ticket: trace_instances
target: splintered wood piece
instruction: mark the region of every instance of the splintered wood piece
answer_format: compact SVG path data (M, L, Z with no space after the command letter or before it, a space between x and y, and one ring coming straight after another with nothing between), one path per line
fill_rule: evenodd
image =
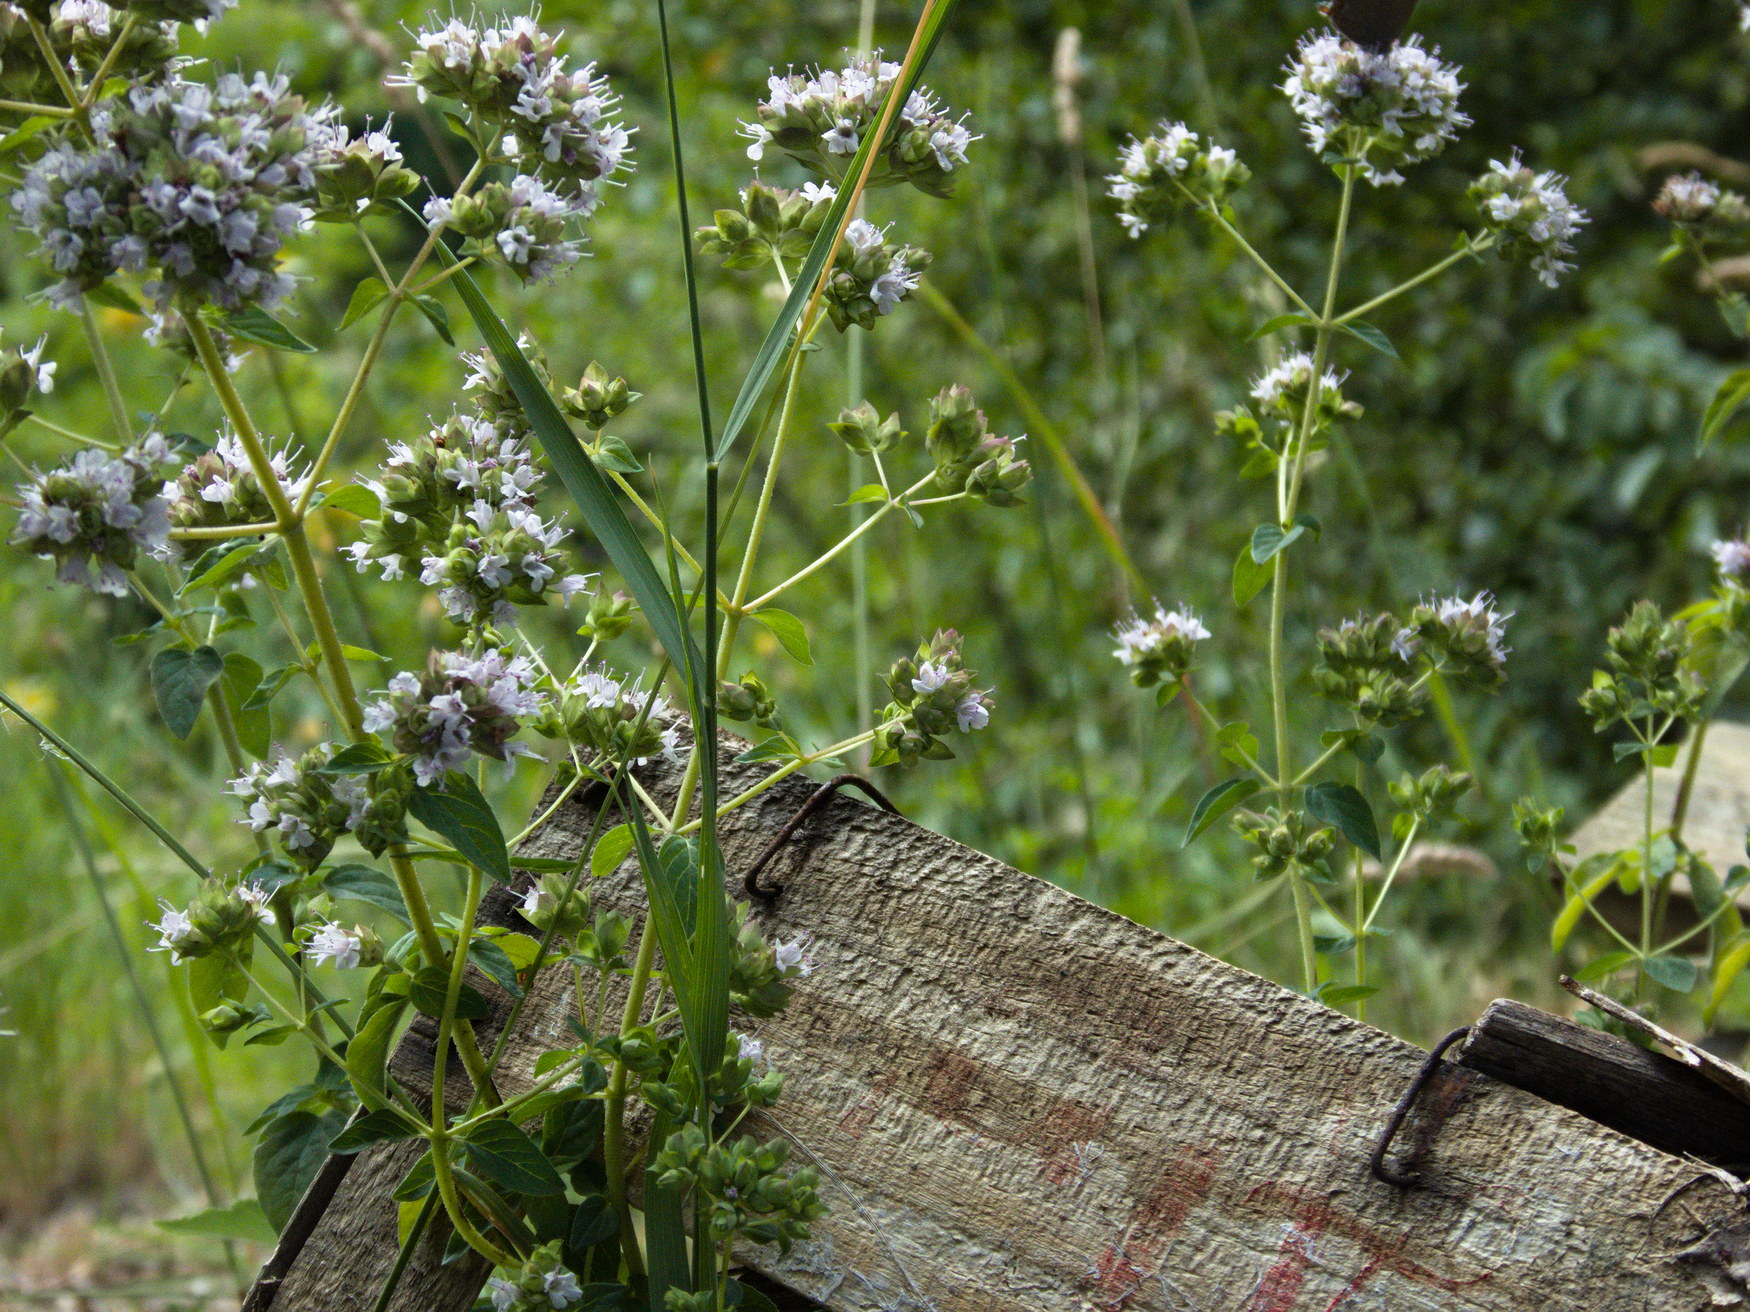
M1746 864L1746 833L1750 826L1750 726L1715 720L1708 727L1684 830L1684 841L1690 849L1705 859L1722 878L1732 866ZM1638 776L1572 836L1580 859L1601 852L1641 848L1645 832L1645 794L1643 778ZM1687 755L1687 743L1672 766L1654 769L1655 828L1669 827ZM1686 899L1690 896L1687 880L1679 874L1673 882L1673 891ZM1750 910L1750 889L1739 895L1739 905Z
M743 1255L765 1275L840 1312L1479 1312L1689 1312L1745 1304L1750 1285L1701 1256L1739 1210L1720 1180L1571 1112L1452 1064L1443 1064L1398 1138L1393 1164L1419 1173L1422 1188L1403 1190L1373 1180L1367 1164L1387 1117L1426 1055L1407 1044L859 801L839 796L803 824L767 872L783 896L750 912L770 938L805 942L814 967L781 1017L736 1023L755 1033L788 1082L773 1115L750 1117L748 1131L791 1140L797 1165L816 1165L831 1212L787 1257L765 1248ZM304 1267L379 1266L333 1205L287 1268L276 1312L369 1312L376 1291L328 1278L321 1299L290 1294ZM565 1021L577 1005L567 971L540 977L499 1074L507 1095L527 1087L540 1052L571 1042ZM723 820L727 870L743 871L816 788L811 780L788 779ZM522 850L532 856L578 859L594 816L591 798L569 800ZM642 920L641 875L633 862L591 884L595 904ZM725 743L724 796L757 782L764 768L732 763L743 744ZM489 896L486 913L513 924L518 885ZM418 1312L464 1312L467 1300L432 1297ZM646 784L658 798L673 798L674 777L656 774Z
M1742 1104L1750 1104L1750 1076L1743 1069L1668 1031L1626 1006L1579 983L1570 977L1562 976L1561 983L1563 987L1587 1003L1663 1046L1675 1060L1699 1073ZM1743 1160L1750 1161L1749 1154Z
M1692 1068L1621 1038L1510 1000L1492 1002L1454 1059L1462 1065L1504 1081L1670 1153L1691 1155L1720 1166L1742 1168L1750 1163L1750 1107Z

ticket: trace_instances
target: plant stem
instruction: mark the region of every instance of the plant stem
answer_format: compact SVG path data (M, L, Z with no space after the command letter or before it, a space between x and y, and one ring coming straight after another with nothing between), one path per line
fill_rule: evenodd
M111 360L87 298L82 295L78 301L78 314L84 334L90 347L94 366L99 378L117 435L125 445L133 441L133 429Z
M1292 441L1292 470L1285 490L1279 475L1279 523L1285 527L1292 523L1303 483L1305 459L1317 420L1332 331L1331 322L1339 286L1356 176L1354 165L1344 165L1341 206L1329 266L1323 315L1319 318L1305 404ZM1274 567L1269 627L1269 658L1273 724L1276 746L1279 807L1285 816L1290 810L1294 786L1284 653L1284 630L1288 577L1288 553L1280 550L1273 558ZM1303 877L1296 871L1290 871L1304 978L1309 994L1318 988L1318 964L1311 923L1311 907Z
M1686 824L1701 760L1711 721L1699 720L1693 730L1687 747L1685 764L1673 807L1671 826L1671 834L1674 842L1681 842L1682 834Z
M625 1107L630 1071L623 1061L616 1059L611 1073L604 1107L603 1154L608 1196L618 1219L624 1260L629 1274L641 1277L645 1269L634 1226L626 1188L627 1167L624 1148ZM619 1032L624 1035L637 1026L641 1018L657 946L657 935L647 918L642 930Z
M861 520L853 530L817 559L755 600L738 607L741 614L753 615L768 605L783 593L825 567L852 546L860 542L865 535L903 501L932 481L936 475L932 472ZM956 501L960 496L943 499Z
M1492 244L1492 238L1467 238L1465 244L1448 256L1417 275L1367 302L1338 316L1333 322L1337 325L1344 325L1367 314L1415 288L1429 282L1463 259L1487 250Z
M0 111L17 113L29 116L40 116L64 119L75 117L76 111L62 107L4 99L0 99Z
M1310 306L1300 295L1251 244L1237 228L1213 205L1203 205L1204 209L1218 226L1230 237L1276 287L1283 292L1298 309L1310 318L1317 318ZM1187 189L1186 196L1195 201Z

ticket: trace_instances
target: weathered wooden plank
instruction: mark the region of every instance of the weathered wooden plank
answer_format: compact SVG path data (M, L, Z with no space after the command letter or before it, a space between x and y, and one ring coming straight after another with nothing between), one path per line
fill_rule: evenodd
M1704 743L1684 833L1686 845L1705 858L1722 877L1732 866L1746 864L1746 833L1750 826L1750 726L1721 721L1711 723ZM1573 835L1580 858L1599 852L1638 848L1644 841L1645 786L1638 776ZM1656 769L1654 783L1656 826L1669 826L1686 756L1680 751L1676 765ZM1740 903L1750 910L1750 892L1741 896ZM1680 895L1687 896L1687 883L1681 880Z
M1705 1252L1737 1253L1724 1222L1737 1211L1729 1192L1694 1168L1540 1099L1455 1066L1443 1068L1399 1142L1425 1183L1407 1192L1374 1181L1366 1163L1385 1117L1423 1059L1415 1048L901 820L843 798L813 819L771 872L787 892L754 913L774 936L809 939L817 967L784 1015L757 1028L768 1054L789 1076L783 1101L759 1129L788 1136L823 1172L832 1213L792 1255L750 1254L762 1271L842 1312L1323 1312L1546 1309L1550 1312L1674 1312L1747 1305L1746 1284ZM540 1050L562 1038L571 989L552 971L506 1055L504 1088L522 1087ZM723 837L732 870L748 862L808 794L812 785L793 779L728 818ZM576 855L592 815L569 803L531 844L532 855ZM595 883L596 900L637 916L643 899L631 865ZM340 1224L325 1219L292 1267L328 1262ZM726 792L753 781L753 770L726 764ZM283 1302L276 1312L352 1307L350 1303ZM433 1299L423 1312L465 1307Z
M1617 1036L1593 1029L1509 999L1493 1002L1456 1055L1458 1063L1516 1086L1675 1155L1691 1154L1720 1166L1742 1168L1750 1163L1750 1107L1686 1065Z

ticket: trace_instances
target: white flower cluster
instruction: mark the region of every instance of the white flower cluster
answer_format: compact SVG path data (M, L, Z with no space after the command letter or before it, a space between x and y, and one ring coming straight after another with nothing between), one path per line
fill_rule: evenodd
M1488 171L1472 185L1469 192L1478 205L1485 229L1495 235L1497 248L1504 258L1519 258L1529 263L1543 284L1551 288L1558 286L1562 275L1575 267L1560 257L1572 253L1572 239L1589 220L1585 212L1570 201L1565 192L1565 177L1549 172L1537 173L1524 165L1517 150L1507 162L1492 161Z
M517 174L510 183L491 182L472 194L453 199L433 197L422 210L428 223L447 225L474 241L482 252L498 257L522 282L547 281L582 258L582 239L570 236L572 220L586 219L595 209L595 192L588 190L563 193L548 186L537 175Z
M1304 401L1312 377L1313 359L1309 353L1298 352L1288 356L1255 381L1250 394L1264 409L1276 411L1285 415L1295 415ZM1341 403L1342 376L1327 368L1321 382L1319 405L1323 407Z
M536 755L526 744L510 741L521 728L521 719L540 713L544 700L536 689L537 671L528 659L489 649L476 657L463 652L433 652L425 673L402 672L389 681L387 693L365 707L364 727L370 732L387 734L395 751L412 758L415 777L422 786L441 780L448 771L463 767L471 753L511 764L517 756Z
M649 693L603 669L585 669L561 687L554 706L554 716L540 727L545 734L585 746L609 759L626 760L640 767L658 760L678 765L681 741L678 712L659 694L653 700Z
M489 624L514 625L518 606L543 606L553 597L564 603L587 587L591 576L557 572L566 564L559 546L566 532L556 521L546 522L533 510L521 505L496 506L489 500L477 500L453 527L442 549L422 558L421 583L438 588L438 597L452 619L468 628Z
M390 134L390 122L355 137L343 122L330 118L312 133L317 199L314 216L318 221L352 221L367 213L391 213L389 202L409 195L421 187L420 175L406 167L400 147Z
M1693 172L1668 178L1654 202L1654 210L1672 222L1686 227L1737 230L1750 225L1750 199Z
M1722 580L1742 585L1750 581L1750 542L1743 539L1719 540L1712 545L1711 554L1718 568Z
M226 73L211 86L176 75L134 87L119 99L100 101L91 112L91 144L68 136L33 163L11 201L22 226L36 235L61 280L50 293L57 303L69 303L117 271L155 273L147 289L161 309L178 300L233 309L256 304L270 306L289 290L292 279L277 267L285 239L309 224L316 196L314 166L334 112L330 106L312 111L290 91L288 78L257 73L253 79Z
M171 454L163 436L155 432L117 456L94 448L80 451L65 466L40 474L19 488L23 508L9 542L36 556L56 561L58 582L89 587L102 594L121 596L127 593L127 572L135 567L139 553L159 554L168 549L171 523L160 470Z
M1505 680L1506 659L1511 649L1505 645L1507 621L1513 618L1513 613L1499 613L1492 593L1483 590L1468 600L1460 596L1425 601L1412 612L1409 625L1397 637L1392 649L1406 661L1423 651L1423 643L1433 648L1438 664L1456 679L1493 686Z
M272 506L240 439L229 428L222 430L214 447L187 464L175 480L164 484L163 494L170 502L170 517L174 527L216 527L272 521L275 515ZM294 472L288 452L270 449L267 462L285 499L296 502L310 485L310 469Z
M870 56L850 56L844 68L770 75L767 99L756 105L756 121L742 123L742 135L751 140L747 156L758 163L772 144L813 171L839 182L866 135L876 126L884 102L901 70L900 64L880 59L879 52ZM878 158L868 184L877 187L908 182L931 195L946 196L952 188L952 174L967 163L967 147L976 139L965 125L965 116L953 120L926 89L914 89L896 116L889 145Z
M335 751L333 744L323 744L297 760L277 746L267 761L257 763L229 783L228 790L247 805L246 824L257 833L273 830L288 856L310 869L320 864L341 834L357 831L371 813L371 795L359 777L323 774Z
M1462 86L1456 66L1445 63L1413 36L1383 52L1368 51L1329 32L1305 38L1290 61L1283 87L1315 152L1335 151L1357 165L1362 176L1377 187L1402 183L1400 168L1435 157L1471 120L1457 108Z
M631 146L628 131L611 117L619 101L593 63L575 69L558 51L556 38L540 29L533 14L513 17L501 27L456 19L415 33L416 54L409 60L404 75L389 80L391 84L414 85L422 102L431 94L462 102L485 124L503 133L498 150L512 161L520 174L535 174L562 197L570 213L586 218L598 204L600 183L626 167Z
M363 935L356 929L349 931L337 923L328 922L321 925L310 938L305 948L305 955L312 965L331 961L337 968L350 969L360 965L363 952Z
M928 252L911 246L896 246L886 239L887 228L880 228L859 217L846 226L844 249L826 287L825 300L835 326L843 332L853 325L871 329L877 319L890 313L917 288L932 258Z
M1250 178L1250 172L1231 149L1211 144L1205 149L1198 134L1180 122L1162 122L1153 136L1131 139L1119 156L1119 172L1108 177L1108 195L1120 203L1119 220L1133 238L1140 237L1152 224L1166 218L1188 199L1197 204L1221 204Z
M1197 643L1210 637L1211 633L1186 605L1171 613L1157 602L1152 619L1135 613L1117 627L1114 635L1118 644L1112 654L1122 665L1130 669L1133 681L1141 688L1161 683L1176 685L1190 669Z
M538 1275L538 1292L528 1291L500 1276L495 1276L488 1284L487 1290L494 1312L546 1312L547 1308L563 1310L582 1300L583 1293L573 1273L561 1266Z

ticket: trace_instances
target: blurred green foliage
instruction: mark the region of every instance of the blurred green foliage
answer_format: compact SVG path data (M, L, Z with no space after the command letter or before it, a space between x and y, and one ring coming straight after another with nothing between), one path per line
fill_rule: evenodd
M1533 788L1583 814L1627 775L1595 741L1575 702L1609 627L1638 595L1676 607L1706 587L1708 542L1743 523L1750 453L1729 439L1696 458L1695 426L1715 386L1745 353L1681 266L1655 263L1666 240L1637 153L1669 138L1739 149L1750 91L1734 6L1722 0L1521 0L1484 7L1428 1L1416 26L1465 68L1473 130L1398 191L1365 191L1349 295L1381 291L1445 253L1465 218L1466 180L1519 144L1536 167L1563 170L1594 222L1581 238L1578 275L1556 293L1497 263L1464 267L1378 316L1404 363L1346 344L1338 360L1367 413L1320 482L1311 509L1327 526L1290 632L1303 650L1320 624L1429 593L1493 588L1513 611L1511 683L1497 700L1460 696L1464 755L1480 777L1461 836L1497 857L1502 875L1413 882L1394 902L1376 1020L1413 1038L1437 1034L1500 993L1548 995L1547 890L1514 857L1510 804ZM1227 593L1230 562L1260 516L1257 485L1235 485L1236 452L1213 439L1212 413L1238 401L1262 357L1244 339L1270 313L1230 244L1196 224L1127 240L1099 195L1119 143L1163 118L1183 118L1237 149L1258 176L1236 204L1246 231L1300 284L1316 276L1338 191L1303 143L1276 84L1293 40L1318 20L1310 0L1006 0L962 7L928 81L985 136L954 201L877 193L870 216L936 255L929 279L1012 367L1065 438L1159 598L1193 605L1215 631L1197 680L1203 700L1234 712L1264 702L1259 609L1235 619ZM1179 851L1188 810L1222 768L1178 706L1158 713L1111 661L1110 629L1133 597L1041 448L1032 507L1000 513L954 506L918 534L893 517L871 547L870 612L877 669L942 624L967 633L967 658L996 684L997 718L959 761L885 780L908 815L1118 910L1279 978L1293 959L1285 902L1226 916L1253 888L1228 835ZM0 998L19 1037L0 1040L0 1220L27 1217L66 1192L106 1192L139 1172L142 1142L166 1138L161 1096L33 742L14 728L0 742L7 797L0 809ZM501 283L497 305L545 346L559 381L597 359L645 395L612 429L644 458L683 521L699 497L687 330L652 5L564 0L545 9L612 78L639 133L638 173L603 206L587 264L554 287L521 296ZM12 554L0 572L1 681L111 768L219 866L246 852L245 834L211 786L223 773L212 741L177 746L148 710L144 647L114 643L150 621L143 608L47 588L46 568ZM750 169L735 133L774 66L829 60L854 40L859 6L842 0L798 7L752 1L681 9L676 32L695 218L732 199ZM294 260L303 284L287 316L322 355L252 357L242 376L270 430L309 438L323 428L363 346L366 329L334 330L368 260L348 239L320 233ZM203 41L220 65L284 62L305 92L335 95L355 120L391 110L376 58L330 7L249 1ZM951 381L971 384L999 433L1028 427L991 366L922 301L871 334L864 395L921 432L928 397ZM808 619L819 669L802 670L770 641L758 659L799 736L821 742L850 730L857 705L850 576L823 570L784 604ZM846 400L838 339L816 363L792 473L780 487L773 560L806 562L845 530L844 494L866 480L825 426ZM410 319L396 336L343 453L360 470L458 396L463 370L427 326ZM48 331L61 371L47 414L73 428L102 428L102 400L72 321L31 299L46 279L15 230L0 226L0 319L10 342ZM766 278L706 264L704 313L713 397L724 412L779 300ZM450 632L422 588L405 582L342 619L403 667ZM131 927L182 877L108 811L133 865L104 858ZM1053 54L1065 26L1082 29L1081 141L1065 142L1054 105ZM456 166L456 145L430 115L401 111L395 129L414 166L435 177ZM164 355L124 348L125 384L152 406L176 384ZM1388 776L1448 748L1432 720L1387 751ZM423 8L366 0L363 20L398 45ZM216 1112L230 1140L264 1100L233 1081ZM191 388L172 411L177 426L211 433L217 410ZM258 1057L188 1052L185 1079L210 1060L230 1079L261 1068ZM877 40L902 41L912 13L882 3ZM1099 282L1098 336L1082 274L1083 221ZM61 449L39 429L10 443L27 463ZM1298 721L1311 743L1328 719L1309 685ZM406 255L412 229L380 220L372 232ZM900 478L925 466L916 449L891 458ZM275 728L287 740L316 733L287 714ZM138 321L108 316L117 340L138 334ZM1085 217L1072 179L1080 170L1094 199Z

